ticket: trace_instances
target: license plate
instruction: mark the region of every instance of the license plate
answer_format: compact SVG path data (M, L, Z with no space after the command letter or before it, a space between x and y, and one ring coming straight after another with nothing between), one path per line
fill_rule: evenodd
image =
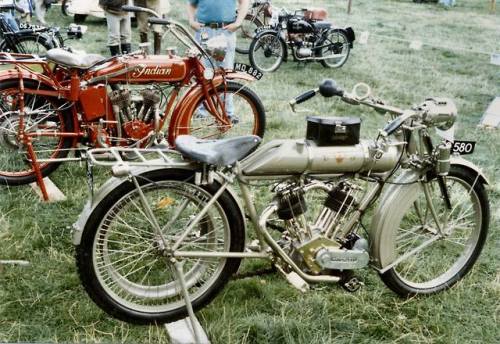
M240 63L235 63L234 66L234 71L243 72L249 75L250 75L256 79L259 80L262 78L263 74L263 73L251 66L246 64Z
M273 28L269 25L265 25L260 27L259 27L255 29L255 33L260 33L260 32L272 29Z
M474 151L476 143L475 141L461 141L455 140L453 143L452 148L452 152L455 153L462 155L472 154Z

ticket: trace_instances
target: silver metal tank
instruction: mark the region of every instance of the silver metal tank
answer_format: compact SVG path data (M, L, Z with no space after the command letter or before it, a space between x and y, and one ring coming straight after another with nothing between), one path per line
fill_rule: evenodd
M369 148L374 146L374 141L362 141L358 144L349 146L317 146L313 141L301 139L299 140L274 140L267 143L245 159L241 163L243 173L248 176L275 175L287 175L307 173L314 174L330 174L373 171L377 173L390 171L397 163L401 153L396 146L387 146L378 159L373 159L374 151Z

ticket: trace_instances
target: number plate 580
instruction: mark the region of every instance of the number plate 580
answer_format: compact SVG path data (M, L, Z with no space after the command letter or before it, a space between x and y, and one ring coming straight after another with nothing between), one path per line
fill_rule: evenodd
M472 141L454 141L452 147L452 152L455 153L462 155L472 154L474 151L476 142Z

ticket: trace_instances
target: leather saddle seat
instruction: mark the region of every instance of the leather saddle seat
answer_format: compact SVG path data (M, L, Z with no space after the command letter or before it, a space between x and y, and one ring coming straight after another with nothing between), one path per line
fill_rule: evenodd
M212 165L221 166L229 166L249 155L261 142L261 138L253 135L243 136L218 140L209 140L199 139L189 135L181 135L175 141L175 147L183 156L192 160Z
M72 68L83 69L87 69L91 67L97 63L107 59L101 55L95 54L79 54L73 53L61 48L55 48L51 49L47 52L47 59L57 64L63 65Z
M332 27L332 23L328 21L317 21L313 23L314 27L315 27L320 30L328 29Z

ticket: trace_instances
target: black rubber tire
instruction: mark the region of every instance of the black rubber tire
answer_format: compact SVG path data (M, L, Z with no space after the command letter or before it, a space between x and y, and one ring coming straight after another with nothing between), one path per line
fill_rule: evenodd
M80 24L84 23L87 17L87 15L83 14L74 14L73 19L75 24Z
M393 291L403 297L410 297L419 294L432 294L449 288L456 283L467 274L475 263L481 252L487 236L490 218L490 208L488 196L483 183L477 179L477 172L472 171L460 166L452 165L449 175L460 179L464 181L469 185L474 185L473 191L475 192L481 205L481 212L482 216L480 233L475 247L471 255L460 270L451 278L445 282L435 287L423 289L416 289L406 284L398 275L393 268L380 275L384 283Z
M343 36L345 41L346 43L347 41L347 55L340 65L333 66L329 65L325 60L320 60L320 64L321 63L323 67L328 68L339 68L343 66L347 61L349 57L351 48L350 49L349 41L347 37L342 31L336 30L334 28L333 32L334 31L338 34ZM317 55L322 56L321 52Z
M226 89L228 93L237 92L247 99L254 108L256 112L256 116L254 126L255 127L254 132L246 134L248 135L256 135L262 138L265 132L266 120L265 109L263 104L259 97L249 88L237 82L233 81L228 81ZM196 136L194 133L179 133L177 129L175 128L173 129L174 134L172 138L168 138L171 142L175 142L175 138L180 135L190 134ZM223 83L217 87L217 92L224 92L225 87ZM195 111L202 103L204 98L201 98L198 104L194 107ZM183 116L190 116L189 118L190 122L195 113L187 114L187 113Z
M133 182L127 181L109 193L94 210L84 228L80 245L76 246L76 264L81 281L87 293L98 306L108 314L118 319L129 323L142 325L157 324L175 321L188 316L187 310L184 306L167 312L151 313L140 312L129 308L119 303L109 296L100 284L93 267L93 245L98 227L107 213L122 197L135 189ZM227 191L222 194L218 200L226 215L230 226L230 252L243 252L245 239L244 220L233 197ZM205 293L192 301L193 309L197 311L211 302L227 283L232 275L237 272L242 258L228 258L218 279L209 287ZM169 180L183 181L193 183L194 179L194 171L166 169L147 172L137 178L140 185L145 186L146 184ZM221 184L215 183L208 186L202 188L213 195L219 188Z
M254 23L257 28L264 26L260 19L256 16L249 14L248 13L244 19L244 21L246 21ZM240 54L248 54L249 52L249 48L246 49L242 48L238 48L238 46L236 46L236 52ZM238 32L242 29L240 28Z
M255 37L252 42L249 48L249 60L252 67L258 70L263 73L276 71L280 66L284 60L286 56L287 52L287 48L285 43L277 36L279 32L263 32ZM276 65L269 69L265 70L262 69L256 64L254 55L255 47L258 42L260 38L264 37L266 36L275 36L279 40L283 54Z
M40 45L47 51L55 47L53 43L49 38L44 35L33 35L29 34L27 35L21 35L14 39L21 43L31 41L36 42ZM37 53L35 52L26 52L21 50L20 47L9 47L7 41L4 39L0 44L0 51L4 52L19 53ZM39 55L43 57L45 55Z
M36 177L34 171L28 174L21 176L5 176L0 170L0 185L6 185L15 186L28 184L36 181ZM72 147L74 139L67 137L61 137L61 148L51 157L59 159L66 157L69 153L68 149ZM70 110L66 110L61 114L63 129L67 132L74 132L72 115ZM57 169L62 162L52 162L41 165L41 172L44 177L48 176ZM0 91L13 88L19 88L19 82L16 80L8 80L0 83ZM48 86L38 86L38 82L31 80L24 80L24 86L28 88L37 89L38 87L41 89L50 89ZM48 97L45 98L51 99L54 104L62 104L60 100ZM42 96L37 96L41 99Z

